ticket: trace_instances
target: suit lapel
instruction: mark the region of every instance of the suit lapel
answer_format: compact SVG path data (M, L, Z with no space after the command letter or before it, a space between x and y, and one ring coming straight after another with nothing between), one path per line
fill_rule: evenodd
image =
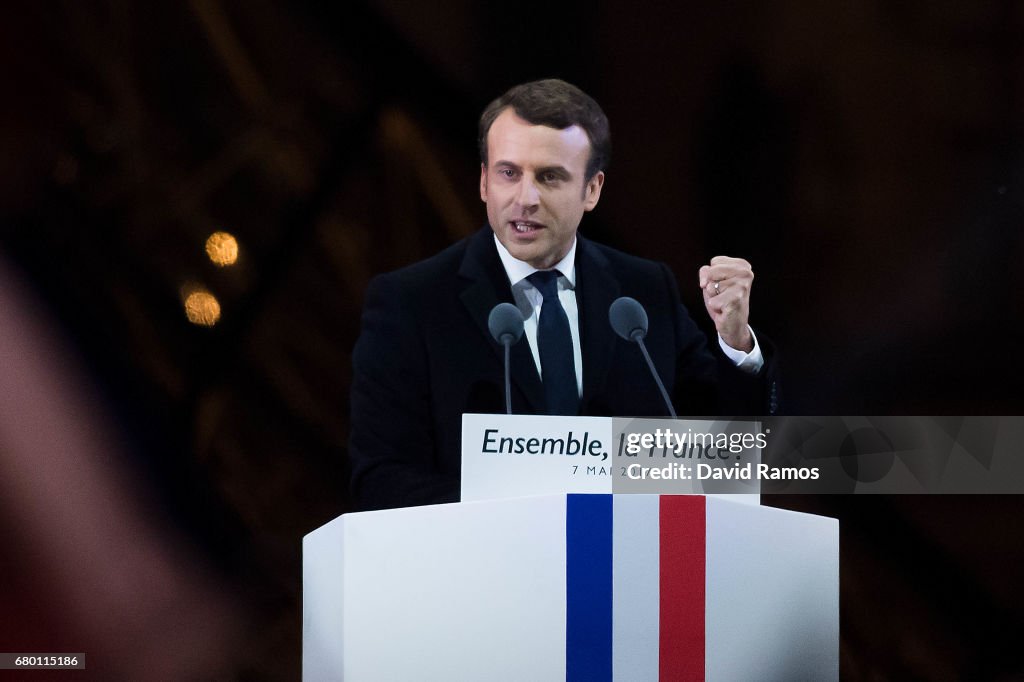
M459 296L486 342L491 346L499 363L504 363L504 349L491 336L487 324L489 315L494 306L502 302L514 303L508 278L493 242L493 233L487 226L471 237L458 274L466 280L466 285ZM533 412L540 413L544 412L544 395L542 385L527 340L523 338L511 347L510 358L512 380L526 398L528 404Z
M581 347L583 362L583 394L581 402L581 414L586 414L586 408L597 391L603 387L612 358L616 337L610 325L608 312L611 304L620 294L620 284L612 272L604 255L589 241L578 236L576 264L577 268L576 294L580 317Z

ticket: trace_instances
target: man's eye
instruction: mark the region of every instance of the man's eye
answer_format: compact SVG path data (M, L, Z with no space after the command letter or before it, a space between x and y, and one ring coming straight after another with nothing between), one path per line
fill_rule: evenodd
M558 179L558 175L552 172L548 172L542 174L541 178L542 182L549 184L556 182Z
M511 169L500 169L498 172L500 176L507 178L512 178L515 176L515 172Z

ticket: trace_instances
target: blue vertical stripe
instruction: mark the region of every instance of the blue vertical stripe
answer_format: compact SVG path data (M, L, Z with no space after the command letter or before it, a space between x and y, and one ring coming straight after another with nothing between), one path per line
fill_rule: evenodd
M567 498L566 542L566 585L567 607L566 630L566 682L612 682L612 561L613 503L611 495L592 495L570 494Z

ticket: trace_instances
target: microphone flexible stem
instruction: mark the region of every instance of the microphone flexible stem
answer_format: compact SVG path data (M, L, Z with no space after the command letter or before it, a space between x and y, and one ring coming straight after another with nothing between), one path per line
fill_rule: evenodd
M655 380L672 418L676 420L677 416L671 401L656 369L641 337L637 336L635 339L638 344L649 367L652 375Z
M504 349L505 373L505 397L507 413L508 415L512 414L511 402L510 379L510 341L506 336L503 341Z

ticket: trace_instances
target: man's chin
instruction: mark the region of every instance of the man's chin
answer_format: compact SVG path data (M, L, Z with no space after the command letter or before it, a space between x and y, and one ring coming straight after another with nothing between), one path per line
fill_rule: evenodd
M550 266L550 256L546 253L544 249L535 244L527 245L518 245L514 244L510 246L506 244L506 248L515 259L525 262L538 269L544 269Z
M544 250L535 240L526 240L518 238L511 234L500 235L499 240L508 252L515 258L522 261L529 262L542 254Z
M514 259L525 262L538 269L546 269L551 267L563 257L557 254L557 246L550 243L549 234L537 234L543 230L531 233L529 238L517 237L517 233L506 233L498 235L500 242Z

